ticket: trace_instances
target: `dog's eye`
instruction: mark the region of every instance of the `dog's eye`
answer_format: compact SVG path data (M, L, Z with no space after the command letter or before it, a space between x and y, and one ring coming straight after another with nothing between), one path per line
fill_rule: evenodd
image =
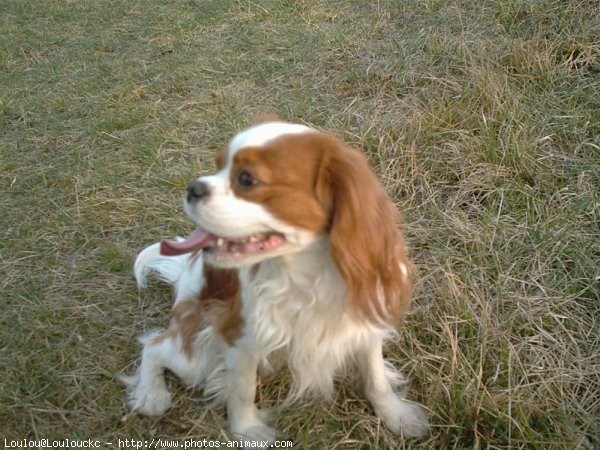
M258 181L253 175L246 171L243 171L238 174L237 180L238 186L244 189L248 189L251 188L255 186L259 183Z

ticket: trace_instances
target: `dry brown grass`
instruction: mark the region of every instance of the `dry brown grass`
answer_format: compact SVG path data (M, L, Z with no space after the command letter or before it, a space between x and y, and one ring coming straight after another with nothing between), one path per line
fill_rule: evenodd
M387 432L350 381L342 381L334 404L315 402L279 411L275 424L301 448L594 448L600 446L600 272L600 40L600 9L595 1L423 1L333 2L145 1L139 2L51 0L40 5L14 0L0 5L0 157L2 196L0 371L0 438L198 438L226 439L223 411L206 410L198 392L186 391L172 378L176 404L163 418L153 419L128 414L124 390L114 375L132 368L139 351L135 339L142 331L166 325L171 294L161 285L138 295L131 273L132 258L148 243L189 230L180 208L181 189L194 174L213 170L211 155L254 115L268 111L336 133L368 153L375 170L403 213L407 237L417 269L414 307L399 340L387 348L388 357L413 377L411 395L431 409L433 428L430 440L405 442ZM275 407L290 383L285 373L262 381L259 403Z

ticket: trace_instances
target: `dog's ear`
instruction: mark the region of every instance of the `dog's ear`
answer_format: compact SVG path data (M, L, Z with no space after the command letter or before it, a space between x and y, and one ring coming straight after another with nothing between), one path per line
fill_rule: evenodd
M252 125L259 125L264 123L275 122L281 121L281 120L276 114L272 113L263 113L265 114L260 114L253 116L252 121Z
M227 158L228 150L227 148L223 148L217 152L214 157L217 170L218 171L222 170L225 167Z
M370 169L362 152L349 148L342 142L332 136L326 136L322 143L323 157L316 187L317 196L329 213L328 232L332 256L346 282L349 300L363 316L376 322L393 322L409 307L410 266L404 250L404 240L398 229L399 215L396 208L387 195Z

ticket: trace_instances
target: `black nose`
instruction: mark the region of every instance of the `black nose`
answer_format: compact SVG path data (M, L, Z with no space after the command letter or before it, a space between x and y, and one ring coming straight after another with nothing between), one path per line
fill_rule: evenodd
M194 203L203 198L209 195L210 190L207 184L197 179L196 179L187 184L187 194L186 198L189 203Z

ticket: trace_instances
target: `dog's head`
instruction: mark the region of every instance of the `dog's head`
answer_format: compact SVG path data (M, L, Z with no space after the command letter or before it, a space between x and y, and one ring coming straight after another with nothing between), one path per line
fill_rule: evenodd
M395 315L407 295L409 268L404 255L402 236L398 231L396 209L376 180L361 152L349 148L337 138L302 125L272 122L257 125L236 135L228 147L216 155L217 172L213 175L196 178L188 184L184 202L187 213L199 226L186 240L178 242L162 241L162 254L177 254L203 249L206 262L221 267L241 267L269 259L302 251L317 239L326 238L333 258L346 282L349 297L360 305L368 303L369 315Z

